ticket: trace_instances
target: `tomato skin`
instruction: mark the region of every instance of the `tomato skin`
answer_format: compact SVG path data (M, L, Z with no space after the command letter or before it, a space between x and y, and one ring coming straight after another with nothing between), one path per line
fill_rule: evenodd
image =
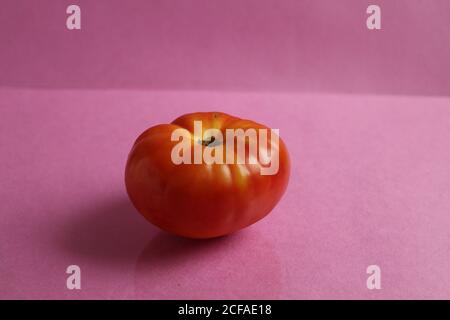
M202 121L203 131L211 128L224 129L268 129L267 127L249 120L244 120L219 112L191 113L180 117L169 124L157 125L147 130L138 137L129 155L125 172L125 184L130 199L138 211L151 223L170 233L190 238L211 238L226 235L250 225L265 217L275 206L281 198L287 188L290 171L289 154L283 141L279 138L279 169L275 175L260 175L260 165L240 164L173 164L170 153L178 141L171 141L172 132L181 126L192 133L194 120Z

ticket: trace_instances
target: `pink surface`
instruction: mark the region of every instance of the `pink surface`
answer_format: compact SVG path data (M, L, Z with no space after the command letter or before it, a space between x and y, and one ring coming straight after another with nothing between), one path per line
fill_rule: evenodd
M415 97L236 93L172 91L117 91L0 89L0 298L355 298L450 298L450 98ZM149 126L170 121L180 114L200 110L218 110L253 119L279 129L292 156L292 176L287 192L272 214L252 227L228 237L210 241L189 241L166 235L150 225L131 206L124 192L123 172L127 154L136 136ZM78 264L82 270L82 291L66 290L66 266ZM366 267L372 264L380 265L382 272L382 290L369 291L366 287Z
M60 88L121 88L246 90L384 93L434 95L450 95L450 34L448 24L449 0L226 0L85 0L69 1L47 0L2 0L0 14L0 86ZM77 3L82 9L82 31L68 31L65 26L67 5ZM368 31L366 27L366 9L369 4L378 4L382 10L382 31Z

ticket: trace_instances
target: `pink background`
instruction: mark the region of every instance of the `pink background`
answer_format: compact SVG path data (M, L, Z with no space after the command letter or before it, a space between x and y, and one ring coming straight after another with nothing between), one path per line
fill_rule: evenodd
M338 0L127 0L84 0L70 1L48 0L2 0L0 14L0 40L2 44L0 55L0 85L9 86L57 88L111 88L182 89L284 91L316 91L450 95L449 71L450 67L450 54L448 18L450 4L449 0ZM370 32L366 27L366 7L374 2L382 8L382 31ZM82 9L82 31L68 31L65 27L67 5L77 3Z
M3 0L0 6L0 298L339 298L450 298L450 32L448 26L449 1L373 1L253 1L49 1ZM232 236L209 241L192 241L169 236L147 223L131 206L124 191L123 174L127 154L136 136L151 125L169 122L183 113L216 109L278 128L291 153L293 167L290 184L284 197L268 218ZM370 31L365 27L366 7L374 2L382 7L382 31ZM67 31L65 8L75 2L82 8L82 31ZM67 291L65 268L74 263L82 268L82 291ZM382 289L371 291L366 288L366 266L378 264L382 271Z

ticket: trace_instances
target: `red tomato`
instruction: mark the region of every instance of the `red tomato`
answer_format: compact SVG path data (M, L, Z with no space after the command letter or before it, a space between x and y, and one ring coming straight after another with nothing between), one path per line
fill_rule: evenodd
M289 180L290 166L288 151L282 140L277 143L271 140L272 136L278 138L270 129L253 121L240 119L220 112L186 114L171 123L154 126L142 133L135 142L129 155L125 173L125 181L128 194L136 209L150 222L168 232L190 238L211 238L228 234L253 224L267 215L276 205L285 191ZM268 134L267 144L259 140L258 151L267 152L274 157L278 154L278 169L274 174L262 175L262 168L268 168L269 164L260 156L251 163L250 146L256 137L250 135L241 141L245 147L245 162L237 163L238 146L239 142L235 136L228 138L226 134L230 129L254 130L258 132L267 130ZM223 155L219 157L223 162L205 163L203 158L201 164L187 163L176 164L173 160L173 152L181 140L172 141L175 129L182 132L190 146L178 155L184 156L191 152L190 160L194 158L195 150L214 155L219 154L219 148L223 148ZM194 121L201 121L203 132L199 135L194 129ZM223 134L206 135L206 129L217 129ZM234 157L229 157L234 163L227 163L226 155L234 153Z

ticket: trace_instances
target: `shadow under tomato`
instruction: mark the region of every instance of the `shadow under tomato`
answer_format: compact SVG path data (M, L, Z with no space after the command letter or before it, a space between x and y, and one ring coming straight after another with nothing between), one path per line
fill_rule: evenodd
M58 240L62 245L64 250L69 251L71 255L75 255L93 263L104 264L109 266L129 264L134 262L136 256L142 248L153 236L159 232L156 228L146 221L134 208L126 196L113 198L115 199L96 203L95 205L79 208L77 212L73 212L70 219L64 221L64 227L61 233L58 234Z
M159 233L150 241L137 260L135 270L135 298L180 299L255 299L276 298L281 290L281 268L275 251L264 235L253 228L249 228L228 236L206 240L195 240L180 238L164 233Z

